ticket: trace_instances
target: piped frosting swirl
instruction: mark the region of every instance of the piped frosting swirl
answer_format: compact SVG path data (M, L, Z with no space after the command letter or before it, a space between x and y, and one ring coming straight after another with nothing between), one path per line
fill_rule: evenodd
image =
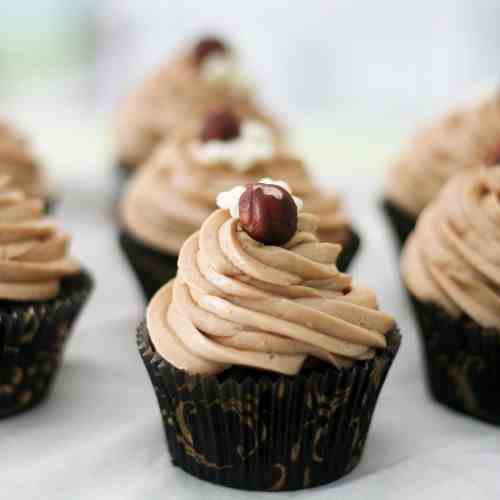
M147 310L147 325L153 343L159 355L178 368L190 373L215 374L232 365L247 366L292 375L298 373L307 357L311 356L340 367L349 365L354 361L373 357L375 350L386 348L386 334L395 327L393 319L378 310L376 299L371 291L355 286L349 276L338 271L334 263L342 247L329 243L320 243L316 235L317 217L304 213L299 214L297 233L282 247L264 245L250 238L240 227L237 219L231 218L228 210L218 209L206 220L199 231L186 240L180 253L178 276L155 295Z
M116 131L120 161L132 168L141 167L152 151L161 141L170 139L180 123L195 123L212 109L227 107L246 117L262 121L278 131L275 121L265 113L257 103L249 86L239 72L235 55L229 48L223 53L217 52L206 57L200 65L196 61L192 50L164 64L123 102L118 114Z
M69 237L58 230L57 226L43 216L43 203L40 199L29 198L21 191L10 187L8 177L0 177L0 300L21 301L35 301L55 298L59 293L61 282L65 277L77 274L80 270L78 263L68 255Z
M416 228L405 245L402 258L402 272L409 290L420 300L438 304L454 317L465 314L484 327L500 328L500 167L482 167L458 173L445 186L437 199L426 208L419 218Z
M476 104L447 114L432 125L419 133L410 143L395 162L389 172L386 189L386 197L396 205L416 217L427 204L435 198L448 179L460 170L471 168L483 163L493 149L500 145L500 92L496 91Z
M136 238L162 252L176 255L187 237L195 232L216 207L216 199L218 194L236 185L244 185L262 178L285 178L295 194L303 200L305 210L320 216L318 235L322 241L339 242L350 229L350 221L338 196L333 193L323 194L313 184L302 161L291 154L275 138L274 143L266 142L266 148L272 149L272 155L263 159L259 154L243 168L236 168L226 156L215 161L200 158L199 151L200 146L206 147L208 143L201 144L195 131L190 128L157 150L145 167L134 176L121 202L121 218L123 227ZM246 159L252 156L250 143L246 143ZM261 146L262 138L258 136L256 144L258 150Z
M39 166L30 149L26 139L4 121L0 119L0 176L8 176L13 187L21 190L31 197L46 197L46 186Z

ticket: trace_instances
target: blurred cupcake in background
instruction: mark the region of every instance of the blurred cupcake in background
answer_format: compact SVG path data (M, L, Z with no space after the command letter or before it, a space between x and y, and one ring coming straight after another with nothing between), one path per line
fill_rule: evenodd
M178 253L186 239L198 229L215 208L217 195L235 185L242 185L262 179L265 183L272 179L281 178L286 180L286 189L292 191L303 200L305 210L319 215L318 235L322 241L340 243L343 248L337 264L341 270L346 269L357 251L360 241L338 196L334 194L323 194L313 184L302 161L288 152L267 124L248 118L241 118L231 110L210 112L198 125L198 131L191 127L157 149L149 161L132 180L119 205L120 243L148 298L175 274Z
M354 284L349 276L338 271L336 260L341 250L339 245L320 242L316 233L318 218L302 211L303 202L285 189L283 181L237 186L217 197L220 206L181 247L178 276L158 291L147 308L146 321L138 330L138 347L157 395L169 448L174 464L196 477L218 484L248 490L298 490L331 482L350 472L360 460L378 397L401 340L393 318L380 311L374 293Z
M43 202L39 199L29 197L21 191L10 185L7 177L0 177L0 419L33 407L46 397L62 361L64 347L74 322L92 290L92 278L69 254L69 237L43 216Z
M385 211L398 238L402 244L414 227L418 216L428 203L434 199L448 179L460 170L471 168L484 163L493 164L500 159L500 91L489 93L473 105L447 114L429 127L417 134L402 153L391 168L387 177L384 204Z
M37 197L44 201L45 210L51 208L54 202L53 194L49 192L48 184L43 171L38 161L31 150L26 138L13 128L4 120L0 118L0 176L7 176L10 180L11 186L22 191L29 197Z
M478 418L500 424L500 170L500 166L471 169L456 174L445 186L437 198L421 214L414 232L409 237L402 253L402 271L405 283L412 298L419 323L423 342L429 383L433 396L442 403Z
M143 165L154 148L158 143L170 137L179 126L184 126L191 121L196 122L214 107L228 106L245 116L252 117L266 123L278 134L278 129L273 119L267 115L257 103L247 78L243 75L237 58L232 48L224 41L215 37L207 37L201 39L181 54L168 61L157 70L130 95L124 100L118 113L116 134L117 138L119 169L125 178L137 168Z

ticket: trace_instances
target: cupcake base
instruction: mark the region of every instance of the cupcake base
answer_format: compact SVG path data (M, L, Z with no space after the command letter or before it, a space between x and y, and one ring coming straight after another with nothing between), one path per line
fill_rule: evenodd
M434 398L439 402L461 412L479 419L500 425L500 330L482 327L467 316L456 318L452 317L440 306L430 303L422 302L412 295L412 302L418 319L424 350L429 388Z
M398 207L387 199L383 199L382 206L383 210L389 220L401 248L402 248L407 238L413 230L416 224L416 218L404 210Z
M350 368L340 370L320 362L317 366L304 368L299 375L292 377L236 367L230 369L216 376L193 376L175 368L156 354L144 323L138 330L137 339L139 351L153 384L161 411L167 442L173 463L191 475L210 482L239 489L277 491L305 489L332 482L350 472L361 458L375 406L386 376L399 347L401 338L396 330L389 335L389 348L377 354L374 359L357 363Z
M69 278L63 281L60 294L54 299L42 302L31 303L0 301L0 419L29 409L42 401L48 394L62 361L63 352L73 324L87 299L93 287L92 277L84 271L77 276Z
M123 230L119 233L119 240L120 246L134 272L141 286L146 302L148 302L158 290L177 274L177 263L178 257L160 252L152 248L148 247Z
M361 242L359 235L354 230L350 229L344 241L341 242L343 248L337 260L337 267L341 272L345 272L351 264L359 249Z

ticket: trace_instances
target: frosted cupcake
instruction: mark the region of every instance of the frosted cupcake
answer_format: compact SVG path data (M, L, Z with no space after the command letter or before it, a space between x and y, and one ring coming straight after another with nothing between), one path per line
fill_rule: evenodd
M138 330L138 346L158 398L169 448L174 464L195 476L219 484L249 490L295 490L325 484L343 476L355 467L361 457L377 399L401 340L393 319L379 310L373 292L355 285L349 276L340 272L334 264L341 250L339 245L320 242L316 233L318 218L301 211L302 201L292 196L281 184L256 183L236 188L219 196L218 201L223 208L216 210L184 244L180 254L178 275L155 295L147 308L146 321Z
M472 168L484 163L495 164L500 158L500 94L496 92L482 100L474 106L449 113L434 124L421 132L413 139L397 160L390 170L387 180L384 205L385 210L400 242L403 242L414 227L418 216L425 206L435 198L448 179L461 170Z
M187 238L201 227L203 222L215 208L217 194L236 185L242 185L262 179L286 178L286 189L292 190L304 201L305 209L319 216L318 234L321 240L339 243L343 248L338 263L340 269L345 270L353 258L358 248L360 239L353 229L339 197L332 193L325 195L314 186L302 161L289 153L273 135L272 130L263 123L253 120L241 119L229 111L211 112L200 123L197 132L190 129L157 150L149 162L132 180L120 204L121 245L149 298L167 281L175 275L177 258L180 249Z
M120 109L117 124L117 133L118 153L121 173L127 176L138 167L143 165L156 145L163 140L168 139L180 125L184 127L191 121L197 121L213 108L226 106L237 111L240 115L261 120L276 128L272 119L266 116L256 103L247 78L243 75L234 52L226 43L217 38L208 37L200 40L190 48L162 66L142 84L133 94L126 98Z
M424 345L429 383L433 395L440 402L479 418L500 424L500 282L500 167L478 168L460 172L448 182L436 200L423 211L413 232L405 245L402 257L402 270L405 282L414 302Z
M51 202L49 195L47 183L40 166L37 160L31 150L27 141L18 131L14 129L5 121L0 118L0 176L7 176L10 178L11 186L22 191L29 197L35 197L43 199L47 207Z
M69 237L57 229L56 225L43 217L43 204L41 200L28 197L19 190L11 188L6 177L1 177L0 182L0 419L33 407L46 397L62 361L63 349L72 327L92 288L92 279L69 254Z

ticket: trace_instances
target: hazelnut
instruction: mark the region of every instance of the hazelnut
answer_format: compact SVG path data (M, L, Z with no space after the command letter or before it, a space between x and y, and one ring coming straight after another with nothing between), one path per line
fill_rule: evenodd
M216 52L220 52L223 53L227 51L227 48L224 42L219 39L215 37L206 37L199 40L194 49L194 56L196 64L201 64L207 56Z
M500 143L497 143L497 144L490 148L486 155L485 154L485 159L484 161L486 166L494 166L500 164Z
M229 141L239 136L240 134L240 123L237 117L231 112L227 110L215 111L208 114L205 119L200 134L200 140L203 142L207 142L213 140Z
M291 239L297 230L298 213L296 204L289 192L279 186L271 184L254 183L247 185L239 201L239 214L241 227L254 239L266 245L283 245Z

